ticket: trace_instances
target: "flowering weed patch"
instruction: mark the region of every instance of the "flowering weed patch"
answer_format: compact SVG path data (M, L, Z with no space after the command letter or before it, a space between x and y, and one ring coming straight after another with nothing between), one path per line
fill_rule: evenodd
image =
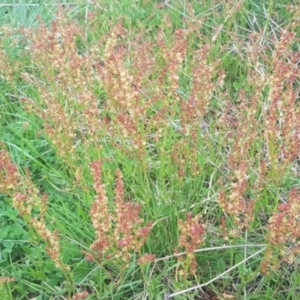
M175 297L179 299L253 299L259 297L266 299L297 299L300 291L293 287L299 279L300 226L299 167L300 135L299 86L299 7L280 4L268 5L268 15L263 7L246 1L233 1L215 6L192 1L182 6L166 0L163 5L149 1L133 4L129 12L127 5L101 6L95 2L93 8L77 18L69 17L70 10L60 6L54 19L48 23L39 18L36 26L18 28L2 27L0 55L1 91L0 209L3 242L0 250L1 286L16 299L169 299ZM103 11L113 15L113 9L123 12L118 19L104 23ZM24 238L15 237L11 222L17 223ZM136 13L140 8L146 18L141 20ZM129 14L137 16L130 22Z

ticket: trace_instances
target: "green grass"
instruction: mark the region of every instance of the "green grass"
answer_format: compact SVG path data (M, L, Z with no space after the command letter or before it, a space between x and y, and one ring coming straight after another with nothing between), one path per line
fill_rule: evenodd
M50 48L41 46L48 41L45 34L40 36L41 57L30 44L34 38L22 39L18 27L26 27L29 31L40 27L37 16L48 26L56 16L57 0L41 4L37 1L7 1L7 5L0 5L0 37L6 65L0 63L0 148L7 150L22 177L27 178L25 191L32 196L26 188L35 186L39 198L44 193L48 195L45 223L51 233L58 229L61 246L60 258L63 264L70 267L70 272L56 267L47 252L48 242L37 231L29 219L39 218L42 208L37 204L29 214L21 215L14 203L14 191L25 193L22 183L7 191L0 183L0 277L14 277L16 281L0 284L0 294L5 299L76 299L74 294L85 291L89 293L88 299L210 299L230 299L300 299L299 254L291 264L283 261L275 244L273 259L281 262L279 268L264 275L261 270L261 263L269 243L267 238L269 218L278 211L278 205L287 202L292 187L299 188L298 171L298 158L285 162L280 156L281 139L275 140L271 146L265 138L267 112L271 110L269 82L265 84L255 109L255 117L251 119L251 106L260 87L258 67L268 76L275 73L271 59L275 44L284 27L289 29L293 17L286 7L291 1L243 1L243 6L235 10L236 5L214 4L209 1L96 1L94 5L86 1L77 0L75 4L69 5L66 17L70 24L79 23L83 31L76 33L76 51L84 57L91 57L93 68L110 68L104 58L105 46L118 21L122 22L127 35L119 38L113 52L120 65L120 70L105 82L105 77L87 78L86 82L76 82L72 63L75 59L71 56L57 66ZM124 201L141 205L142 224L153 223L147 240L139 251L134 252L126 265L117 257L89 261L84 257L95 238L90 210L96 196L91 168L91 162L102 159L102 180L108 199L108 211L113 216L117 215L115 194L116 170L121 169L124 185ZM243 162L247 162L247 187L243 195L245 200L254 199L253 221L237 235L231 234L237 227L233 215L220 206L219 199L222 191L229 197L239 180L237 172ZM179 246L180 233L179 220L185 222L188 213L201 214L201 221L206 227L206 239L196 251L197 271L195 275L190 274L188 262L178 260L174 254L176 247L181 252L187 250ZM190 33L178 75L168 63L175 57L173 52L182 44L173 37L177 29L191 29L200 20L204 21L202 26ZM125 69L135 78L129 89L138 84L138 103L132 98L132 107L113 94L125 89L121 81L116 81ZM200 100L206 89L211 88L208 106L202 114L192 114L203 109L191 103L191 110L186 106L198 77L202 85L195 97ZM101 121L108 118L113 129L95 119L92 111L89 124L87 109L95 103L99 111L98 116ZM74 154L61 152L70 140L68 134L71 130L76 136L72 140L76 146ZM140 267L136 261L145 253L153 253L157 259ZM128 125L122 127L121 116L135 123L137 133L124 132ZM194 54L206 47L208 53L200 63L198 72ZM300 25L292 28L296 35L292 52L299 52ZM249 46L260 44L261 52L250 58ZM216 64L215 71L200 73L206 66L205 62ZM175 92L171 87L173 74L177 74L179 84ZM140 138L145 142L144 153L134 146ZM138 69L148 58L155 63L144 70ZM218 77L223 70L225 76L223 86L217 87ZM299 70L292 85L295 92L299 85ZM108 230L113 237L117 225L115 219ZM287 112L298 114L298 101ZM29 99L33 105L32 112L24 103L23 98ZM267 164L265 173L259 173L261 160ZM64 117L57 123L59 108L65 113ZM190 125L195 135L183 133ZM148 42L149 46L138 52L138 47ZM0 167L3 172L4 159L0 158ZM274 146L273 155L265 148ZM84 99L87 91L92 92L90 98ZM5 24L15 29L8 33ZM114 80L120 84L118 88L113 87ZM255 44L255 33L260 42ZM136 106L140 114L134 115ZM255 141L250 139L255 131ZM66 26L59 28L62 34ZM251 144L244 143L249 137ZM255 125L248 120L256 120Z

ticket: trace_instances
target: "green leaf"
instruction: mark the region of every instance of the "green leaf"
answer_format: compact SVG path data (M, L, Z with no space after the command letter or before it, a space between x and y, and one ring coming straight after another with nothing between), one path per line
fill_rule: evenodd
M243 278L245 275L246 269L244 265L245 264L242 264L238 266L238 269L241 277ZM244 256L240 254L237 254L235 257L235 263L237 264L243 261L244 260Z
M32 255L32 248L27 246L22 246L21 248L25 254L29 256Z
M3 254L9 254L12 253L12 248L4 248L6 249L2 250L2 255L4 255L6 258L7 256Z
M58 282L61 282L61 277L56 276L52 274L51 273L51 278L52 279L48 280L48 284L51 286L56 286L60 283Z
M15 244L14 241L5 241L4 240L3 245L6 249L12 249L13 248Z
M76 282L81 282L91 271L91 267L86 265L86 263L81 264L78 268L76 268L75 272L75 276L74 278Z
M8 233L8 228L7 227L5 228L1 228L0 233L0 240L2 240L6 238Z
M217 262L217 268L219 273L223 273L224 272L226 267L224 261L221 259L220 258Z
M45 273L41 271L35 271L33 272L32 273L32 277L37 279L46 281L47 279L47 277Z
M239 90L241 86L240 87L240 83L236 82L235 83L234 81L233 86L235 90Z

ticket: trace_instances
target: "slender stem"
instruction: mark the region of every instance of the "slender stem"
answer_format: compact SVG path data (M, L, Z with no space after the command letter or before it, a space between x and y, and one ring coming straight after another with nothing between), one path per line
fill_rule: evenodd
M224 272L220 274L214 278L210 280L205 283L198 285L192 287L178 292L172 294L166 295L166 299L169 299L186 293L194 290L199 289L208 285L222 277L247 261L256 256L265 250L267 248L263 248L250 256L247 258L246 258L234 266L230 268Z

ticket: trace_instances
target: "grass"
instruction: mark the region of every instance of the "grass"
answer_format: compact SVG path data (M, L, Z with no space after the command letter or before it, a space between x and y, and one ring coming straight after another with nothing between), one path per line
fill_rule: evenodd
M0 5L1 42L0 55L0 151L0 294L9 299L299 299L299 220L300 216L299 171L299 6L291 7L290 1L231 1L223 2L177 1L80 1L60 8L55 1L40 5L38 0Z

